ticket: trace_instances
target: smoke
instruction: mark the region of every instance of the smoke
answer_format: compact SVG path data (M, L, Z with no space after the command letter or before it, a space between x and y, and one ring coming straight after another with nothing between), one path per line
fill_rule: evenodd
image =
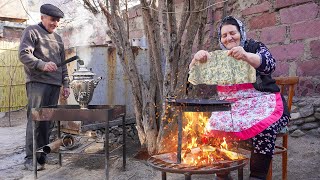
M106 33L108 27L106 21L106 19L102 13L95 15L84 8L83 4L79 3L75 3L72 5L68 5L69 9L67 10L69 17L70 17L66 23L66 27L64 29L69 32L65 33L69 35L69 46L71 47L88 45L103 44L108 40Z
M41 5L47 3L52 4L60 8L64 13L65 17L61 19L59 28L57 32L63 37L66 49L69 48L78 46L99 45L104 44L111 39L105 34L108 28L105 17L101 12L95 15L85 8L82 0L29 0L29 5L32 6L31 10L40 12L39 11Z

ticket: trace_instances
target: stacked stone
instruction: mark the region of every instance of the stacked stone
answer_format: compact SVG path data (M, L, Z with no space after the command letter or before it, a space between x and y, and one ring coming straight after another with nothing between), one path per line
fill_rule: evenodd
M293 137L298 137L304 135L306 131L307 132L309 131L316 135L320 135L320 97L302 97L298 98L294 98L294 100L291 112L291 120L289 123L289 131Z
M109 145L112 147L117 147L123 143L123 136L122 138L123 131L122 127L116 126L110 128L109 139ZM131 125L126 125L126 137L131 139L135 139L137 136L137 131L133 124Z

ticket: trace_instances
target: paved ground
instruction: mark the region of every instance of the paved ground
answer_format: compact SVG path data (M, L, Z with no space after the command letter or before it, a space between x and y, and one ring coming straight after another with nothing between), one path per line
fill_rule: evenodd
M0 119L0 180L33 179L32 172L23 170L24 147L25 133L25 111L21 111L12 113L12 123L13 127L8 127L8 121L7 116ZM288 180L316 180L320 179L320 137L316 134L307 133L307 135L299 138L289 138L289 161ZM104 160L102 157L81 155L65 155L63 159L63 165L60 169L58 165L52 163L48 165L45 170L39 172L39 179L44 180L97 180L104 179ZM110 179L115 180L161 180L161 173L153 169L143 161L132 158L139 149L139 144L136 138L134 139L128 139L128 152L127 167L126 171L122 171L122 162L121 149L111 155L111 162ZM281 179L281 168L278 157L275 157L273 179L277 180ZM198 180L213 179L214 175L193 175L191 179ZM168 180L183 180L185 176L176 174L168 174ZM55 163L57 159L57 155L50 156ZM245 174L247 177L248 172L246 167Z

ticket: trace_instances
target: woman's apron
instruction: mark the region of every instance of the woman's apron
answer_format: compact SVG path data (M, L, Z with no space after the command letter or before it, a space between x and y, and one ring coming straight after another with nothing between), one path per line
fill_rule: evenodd
M251 83L241 84L226 86L217 86L217 90L219 99L221 100L232 101L231 111L227 111L213 112L208 122L207 128L209 130L207 135L213 137L222 137L220 136L243 140L251 138L255 136L261 132L275 122L280 119L283 113L283 104L280 93L276 93L262 92L256 90Z

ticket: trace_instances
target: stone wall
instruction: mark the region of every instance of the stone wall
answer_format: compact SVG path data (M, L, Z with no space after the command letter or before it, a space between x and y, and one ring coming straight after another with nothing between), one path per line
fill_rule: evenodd
M291 120L289 124L289 130L292 136L299 136L304 135L305 132L308 131L314 132L316 134L320 134L320 96L316 96L312 97L306 97L294 98L293 100L293 104L291 114Z

